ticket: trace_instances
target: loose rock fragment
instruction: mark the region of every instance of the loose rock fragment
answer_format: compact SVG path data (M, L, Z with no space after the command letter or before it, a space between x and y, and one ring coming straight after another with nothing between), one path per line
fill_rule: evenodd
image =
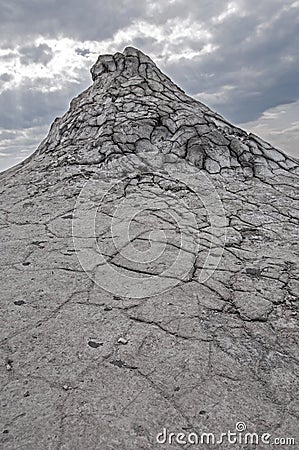
M16 306L20 306L25 304L26 302L23 300L18 300L14 301L14 303Z
M93 348L97 348L104 345L103 344L102 342L98 342L93 340L89 340L91 341L88 341L88 345Z

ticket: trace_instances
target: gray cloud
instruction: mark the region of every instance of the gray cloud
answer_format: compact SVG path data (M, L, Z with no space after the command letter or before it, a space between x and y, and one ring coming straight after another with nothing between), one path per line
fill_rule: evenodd
M66 81L61 88L54 91L47 91L47 89L42 89L43 86L48 87L47 80L41 79L34 82L28 81L17 88L5 89L0 95L0 127L7 130L20 129L24 129L49 124L58 116L62 115L68 108L70 99L82 92L87 86L87 82L75 83ZM39 90L33 88L35 83L39 86Z
M111 37L115 31L127 25L135 18L139 17L144 14L147 2L142 2L134 0L115 0L103 1L85 0L84 2L77 0L66 0L62 1L50 0L36 1L38 0L30 0L26 1L22 0L0 0L0 7L1 12L0 21L0 39L10 46L9 42L21 42L25 39L31 39L40 36L44 36L50 38L56 38L60 36L75 38L83 41L88 40L99 40Z
M41 44L37 45L27 45L19 48L19 52L21 56L20 58L21 64L28 65L32 63L39 63L46 66L48 62L50 62L54 55L53 49L46 44Z
M297 50L299 46L299 27L298 14L299 8L282 10L284 5L288 2L275 2L271 1L252 2L252 10L244 17L229 16L223 22L216 24L210 23L209 28L212 35L212 43L218 46L217 50L207 55L189 60L182 58L175 62L165 63L165 68L175 79L179 84L184 86L190 94L204 93L216 96L211 106L217 108L231 120L239 122L254 120L267 109L277 105L294 101L299 98L299 86L298 82L299 68L299 56ZM280 13L276 19L271 22L272 10L275 4L280 5ZM219 98L224 86L230 86L229 95L223 100ZM190 48L196 48L196 41L191 39Z
M147 18L153 23L163 25L169 20L177 18L183 19L189 17L200 23L208 23L212 17L219 14L226 9L227 4L230 3L222 0L176 0L169 4L169 2L162 2L158 0L152 0L149 4L150 6L147 10Z
M85 57L91 54L92 53L89 49L81 48L76 48L75 51L76 54L81 56Z
M11 74L7 73L2 73L0 76L0 89L3 89L7 83L8 82L12 80L13 78Z
M13 78L12 75L11 75L7 73L2 73L0 76L0 81L6 82L11 80Z

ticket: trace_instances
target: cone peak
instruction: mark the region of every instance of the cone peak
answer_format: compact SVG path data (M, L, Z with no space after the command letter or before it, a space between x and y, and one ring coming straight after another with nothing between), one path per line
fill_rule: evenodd
M120 74L122 73L128 76L133 76L138 74L144 72L145 66L151 66L158 70L157 66L155 64L150 57L145 54L140 50L136 48L131 46L127 46L122 52L117 52L114 54L104 54L99 56L95 64L92 66L91 71L93 81L95 81L105 73L116 73Z

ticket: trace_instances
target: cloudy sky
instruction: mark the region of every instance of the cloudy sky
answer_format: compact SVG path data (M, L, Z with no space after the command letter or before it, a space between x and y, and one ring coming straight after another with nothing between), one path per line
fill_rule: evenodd
M46 134L53 120L67 111L71 99L91 84L89 69L100 53L114 53L129 45L137 47L152 57L162 70L166 73L188 93L202 101L234 123L258 134L290 154L299 157L299 1L289 0L108 0L0 0L0 171L19 162L33 152Z

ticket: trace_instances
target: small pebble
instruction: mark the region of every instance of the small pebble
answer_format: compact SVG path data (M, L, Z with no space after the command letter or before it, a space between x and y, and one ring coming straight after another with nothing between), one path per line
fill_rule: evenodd
M260 269L254 268L246 268L246 273L253 276L259 276L261 273Z
M88 343L89 346L93 348L98 348L98 347L103 345L103 343L90 340Z
M13 302L15 303L14 304L18 306L20 306L26 303L25 302L24 300L17 300Z
M109 305L107 305L104 307L104 311L111 311L113 308Z
M9 359L8 358L6 365L6 369L9 371L13 370L12 369L12 365L13 361Z
M121 337L118 339L118 343L121 344L126 345L128 342L128 340L124 339L126 338Z
M112 360L114 361L110 361L110 365L111 364L120 368L125 367L126 367L126 363L124 361L120 360Z

